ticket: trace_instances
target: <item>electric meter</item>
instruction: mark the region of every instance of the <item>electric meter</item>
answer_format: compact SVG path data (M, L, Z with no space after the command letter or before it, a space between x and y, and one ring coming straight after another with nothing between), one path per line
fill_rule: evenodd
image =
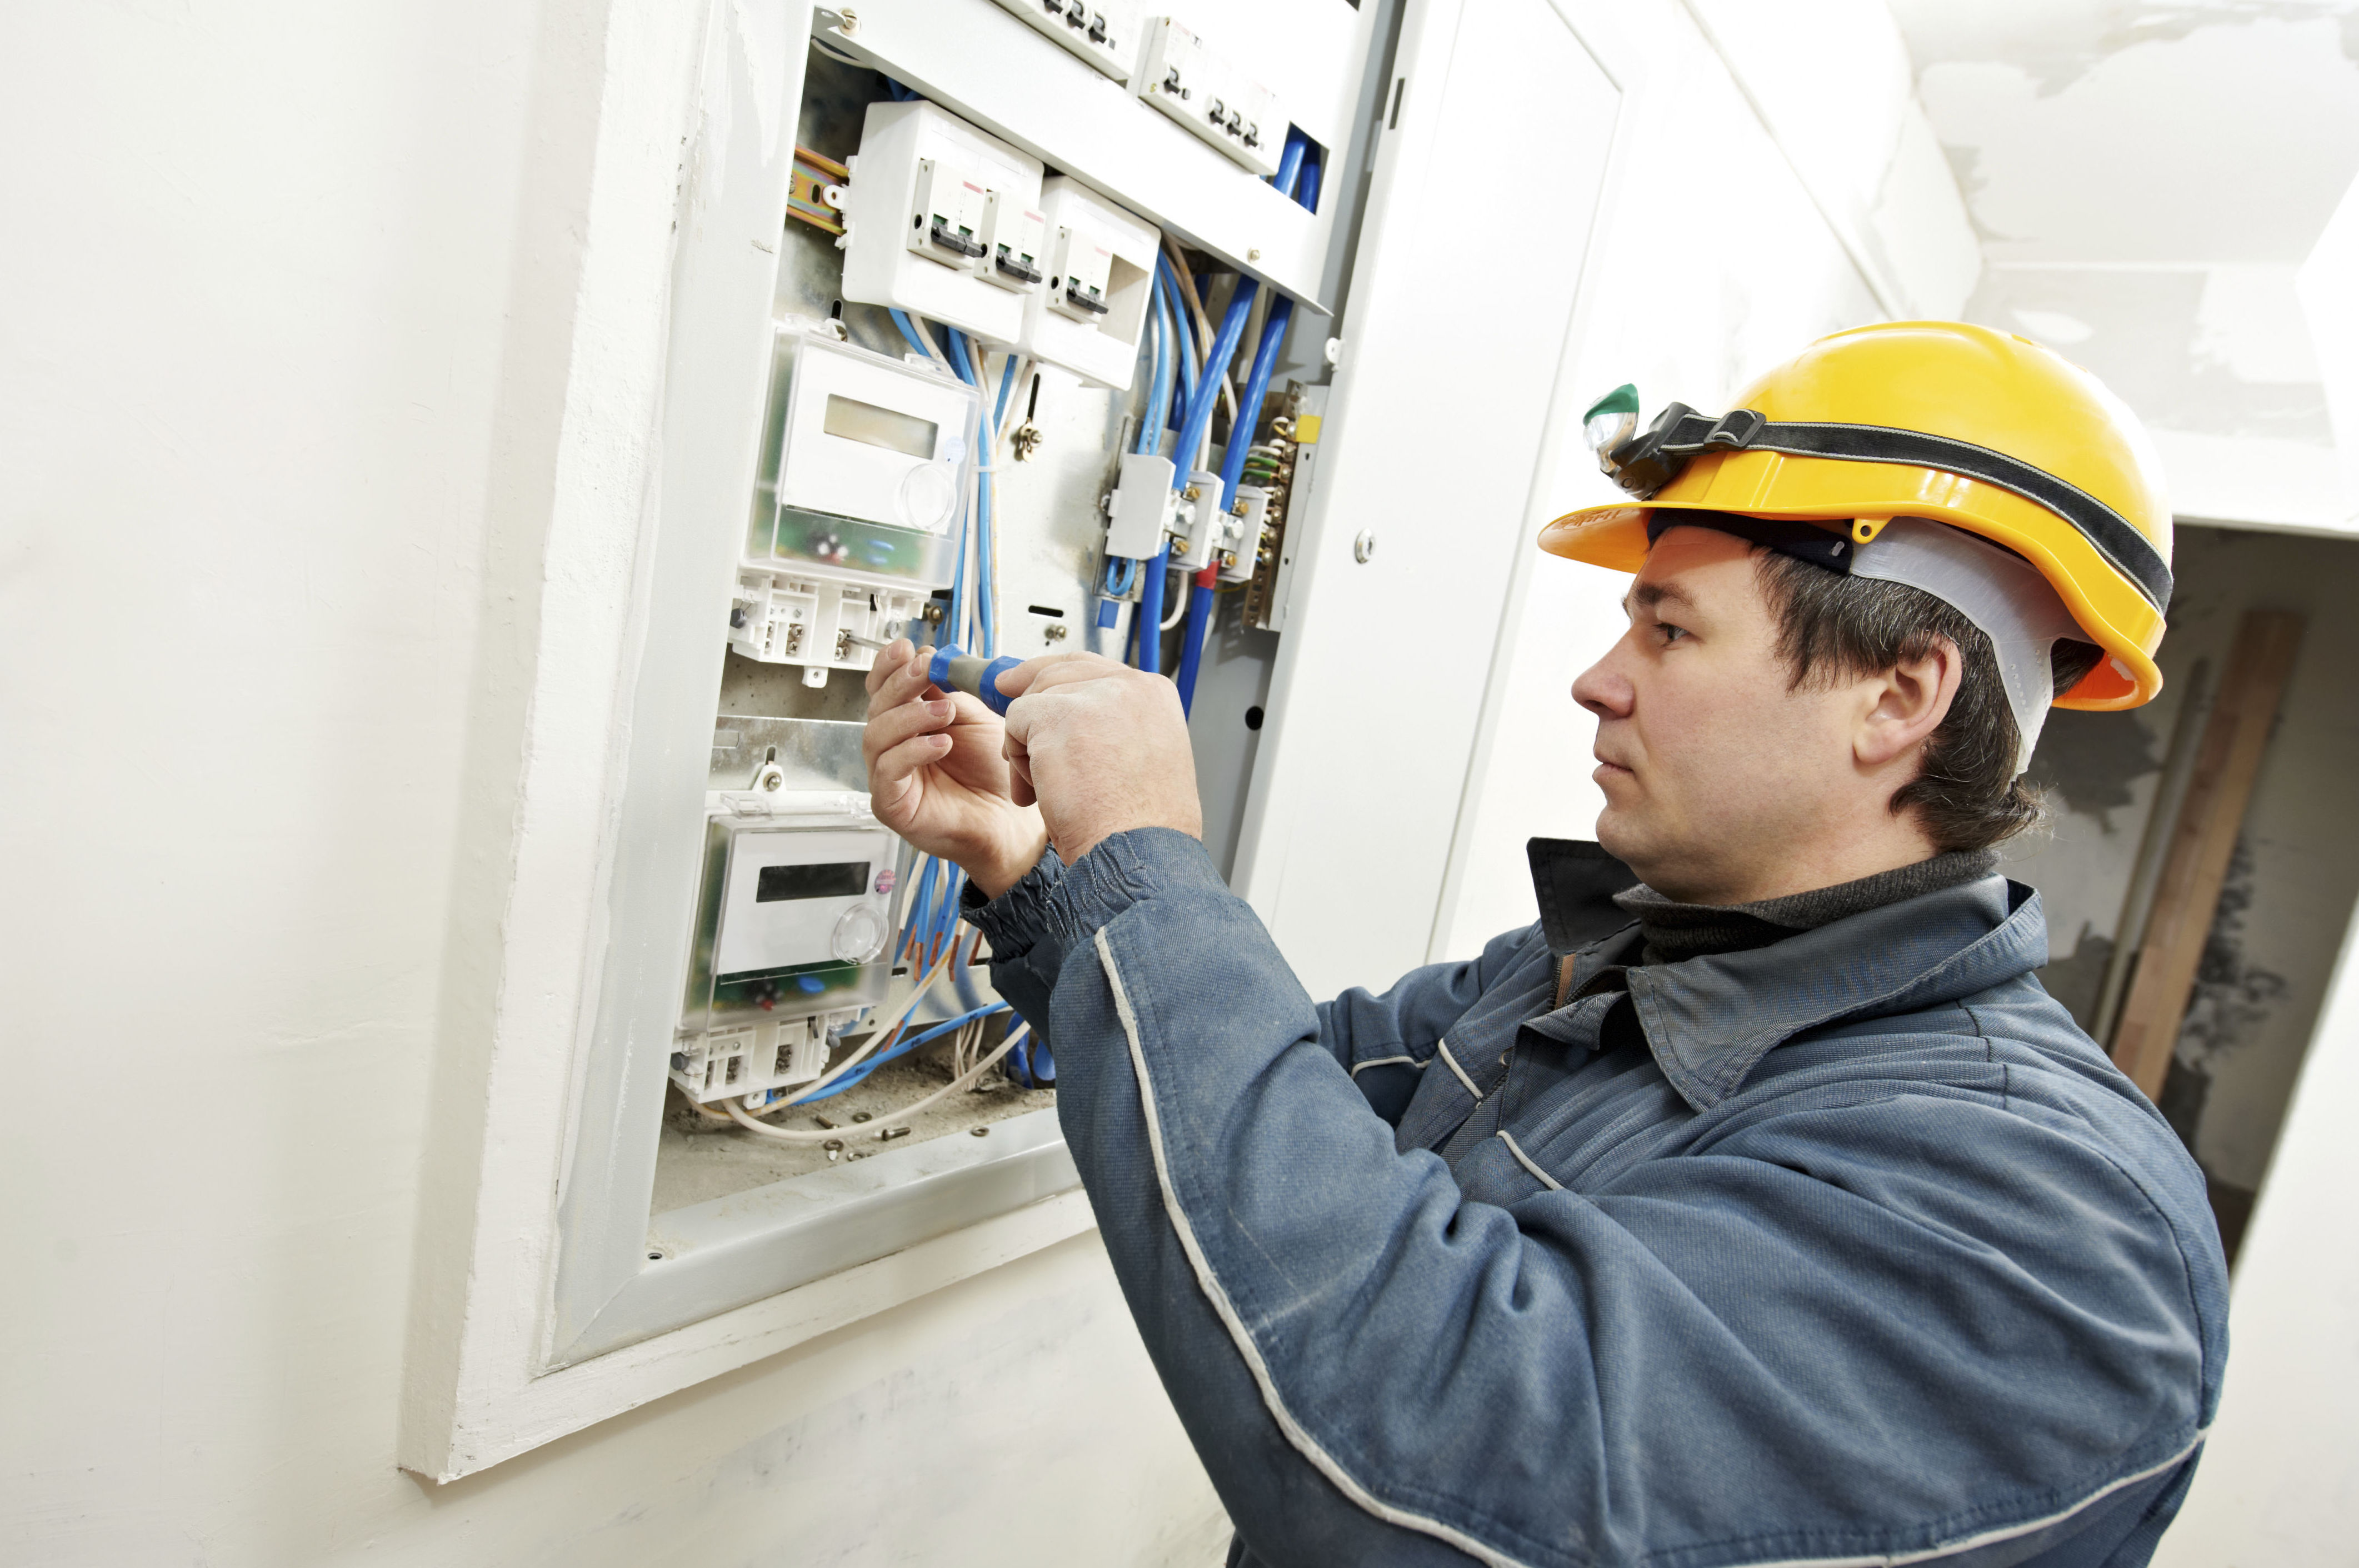
M859 639L883 643L906 633L933 590L951 584L957 553L957 524L973 480L980 405L975 392L946 375L840 342L840 322L781 322L775 340L771 431L731 610L729 644L747 658L804 667L806 684L823 685L831 669L865 670L875 653Z

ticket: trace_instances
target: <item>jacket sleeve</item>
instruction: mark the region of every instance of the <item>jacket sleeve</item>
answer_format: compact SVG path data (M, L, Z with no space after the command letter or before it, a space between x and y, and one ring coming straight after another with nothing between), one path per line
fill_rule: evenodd
M2004 1194L1926 1186L1922 1203L1951 1205L1946 1226L1907 1221L1828 1175L1823 1106L1771 1129L1735 1127L1708 1154L1646 1162L1593 1196L1540 1186L1509 1206L1469 1201L1436 1155L1396 1150L1266 934L1191 838L1146 829L1110 839L1068 870L1007 947L1045 997L1059 1051L1060 1120L1143 1342L1254 1560L1272 1563L1679 1564L1945 1559L1973 1568L2023 1563L2078 1524L2086 1499L2161 1479L2191 1452L2201 1414L2180 1395L2201 1352L2186 1327L2184 1271L2167 1236L2134 1222L2136 1199L2101 1160L2049 1172L2071 1214L2039 1213L1999 1247L1973 1229ZM1893 1123L1935 1161L2008 1126L1994 1097L1956 1128Z
M1367 1103L1389 1124L1397 1125L1444 1033L1527 948L1539 940L1537 925L1495 937L1478 958L1430 964L1412 971L1379 996L1356 986L1315 1008L1317 1039L1353 1078ZM1095 915L1136 900L1155 879L1135 849L1117 844L1110 854L1087 855L1073 871L1082 878L1061 900L1050 898L1070 872L1052 849L1021 882L987 904L969 898L968 918L984 931L991 943L994 985L1055 1050L1049 998L1075 944L1088 935L1074 925L1076 911Z

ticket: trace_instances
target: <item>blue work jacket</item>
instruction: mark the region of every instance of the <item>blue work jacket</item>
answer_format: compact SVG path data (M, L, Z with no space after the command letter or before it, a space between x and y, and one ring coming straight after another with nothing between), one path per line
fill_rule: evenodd
M1756 950L1643 965L1635 928L1596 933L1569 916L1496 938L1477 959L1419 969L1380 996L1358 989L1317 1007L1194 838L1158 828L1114 836L1068 868L1052 856L976 917L992 942L995 985L1054 1047L1061 1123L1145 1345L1238 1531L1232 1564L1859 1565L1922 1562L2084 1568L2145 1563L2184 1495L2217 1395L2225 1350L2225 1268L2201 1174L2166 1123L2037 983L2047 935L2037 894L1997 876L1856 915ZM1545 913L1568 901L1539 864Z

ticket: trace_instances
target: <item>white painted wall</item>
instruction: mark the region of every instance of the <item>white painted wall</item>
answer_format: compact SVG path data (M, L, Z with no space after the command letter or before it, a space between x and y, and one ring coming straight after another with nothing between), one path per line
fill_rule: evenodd
M546 528L605 50L606 10L502 1L376 8L199 2L186 6L46 7L12 14L0 60L0 280L10 301L0 340L0 991L9 1004L0 1045L16 1113L0 1146L0 1560L30 1565L705 1564L754 1561L1211 1563L1225 1532L1093 1241L1074 1240L438 1490L393 1466L417 1240L431 1093L446 996L472 984L484 954L449 935L506 877L461 854L486 696L517 663L516 598L540 572L499 552ZM684 94L693 48L634 60L647 93Z

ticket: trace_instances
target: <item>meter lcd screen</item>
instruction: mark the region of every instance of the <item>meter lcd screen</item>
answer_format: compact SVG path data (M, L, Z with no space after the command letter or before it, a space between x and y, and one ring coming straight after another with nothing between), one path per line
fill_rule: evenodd
M822 429L828 434L906 454L929 462L935 454L938 426L932 421L831 393L827 396Z
M760 867L755 901L766 902L861 896L867 888L870 866L866 862L775 865Z

